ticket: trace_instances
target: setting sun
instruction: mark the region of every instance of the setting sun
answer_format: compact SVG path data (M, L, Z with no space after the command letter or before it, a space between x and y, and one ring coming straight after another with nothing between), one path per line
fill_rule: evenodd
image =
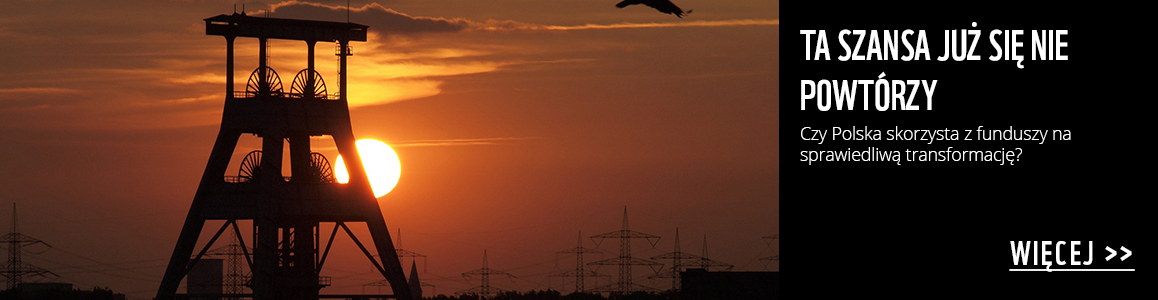
M391 191L396 185L400 178L401 170L399 158L392 148L383 142L371 139L363 139L356 142L356 146L360 155L375 197L382 197ZM342 157L340 154L336 159L335 175L338 182L346 184L349 180L349 176Z

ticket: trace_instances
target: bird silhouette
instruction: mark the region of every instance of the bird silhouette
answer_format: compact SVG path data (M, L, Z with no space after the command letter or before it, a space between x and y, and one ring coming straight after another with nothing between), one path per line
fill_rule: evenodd
M651 7L661 12L668 14L673 14L680 18L686 13L669 0L624 0L615 5L619 8L623 8L630 5L641 4ZM687 13L691 13L690 9Z

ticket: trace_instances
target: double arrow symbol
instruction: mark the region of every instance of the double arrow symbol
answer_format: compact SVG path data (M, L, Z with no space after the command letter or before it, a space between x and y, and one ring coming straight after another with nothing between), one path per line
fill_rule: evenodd
M1120 260L1123 261L1132 255L1132 252L1128 249L1123 246L1119 248L1126 253L1120 257ZM1108 246L1105 249L1110 252L1110 255L1105 258L1107 262L1108 261L1110 260L1117 255L1117 254L1118 253Z

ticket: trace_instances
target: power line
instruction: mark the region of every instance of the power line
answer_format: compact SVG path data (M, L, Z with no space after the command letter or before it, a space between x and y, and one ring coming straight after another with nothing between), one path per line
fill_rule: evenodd
M117 270L140 275L145 276L149 278L158 278L156 274L143 272L136 270L130 269L113 264L104 262L82 255L59 248L54 248L54 250L63 253L76 257L104 266L110 267Z
M156 282L159 278L152 276L146 278L114 273L109 271L118 271L129 270L121 267L113 269L90 269L91 266L79 266L70 268L77 269L73 271L67 272L53 273L58 277L66 279L70 279L62 275L93 273L111 277L115 277L125 279L143 282ZM60 266L57 268L66 268L67 264L37 256L36 260ZM159 268L155 266L143 266L138 268L144 269L147 268Z

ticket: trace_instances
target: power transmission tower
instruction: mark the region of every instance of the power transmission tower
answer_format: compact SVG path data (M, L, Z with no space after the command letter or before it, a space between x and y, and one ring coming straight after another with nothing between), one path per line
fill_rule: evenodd
M774 260L779 261L778 249L775 249L772 256L763 257L759 259L764 262L766 268L770 262ZM779 239L779 234L775 235L762 237L767 241L769 247L772 247L772 244Z
M242 260L243 250L236 233L231 233L231 238L230 243L224 246L210 250L207 254L212 255L226 256L226 270L224 286L226 295L225 300L236 300L240 299L238 295L243 294L246 281L244 272L242 273Z
M608 277L607 275L595 272L587 269L584 263L583 255L589 253L604 253L596 249L583 247L581 230L578 237L578 243L577 247L567 250L557 252L557 254L574 254L576 258L576 264L575 269L571 271L567 271L550 276L555 277L575 277L575 292L578 293L585 292L585 277Z
M42 268L23 262L21 257L22 251L22 247L31 245L40 244L51 247L49 244L35 238L21 234L18 230L16 208L16 204L13 202L13 214L11 232L3 237L2 242L7 243L9 248L9 254L7 264L3 266L2 271L3 275L7 278L7 288L10 290L17 288L22 282L22 278L26 276L43 276L47 274L58 276L58 275Z
M703 269L708 270L714 269L726 271L731 270L734 266L730 264L725 263L709 259L707 249L707 240L705 234L703 242L702 254L700 256L698 260L692 262L691 265L697 266Z
M408 280L408 285L415 299L421 299L424 293L421 287L431 287L430 295L434 295L434 289L435 285L423 282L419 279L417 269L416 263L412 261L412 267L410 273L410 277ZM381 291L381 287L389 287L390 285L388 281L384 280L372 282L363 285L363 292L365 292L365 287L372 286L378 287L379 294Z
M462 273L463 277L467 279L473 275L481 276L481 281L480 285L469 289L458 292L455 294L462 295L476 294L486 299L506 290L490 286L490 275L505 275L513 280L515 276L503 271L492 269L488 266L486 250L484 250L483 268L482 268Z
M619 276L617 282L612 284L595 289L595 291L602 292L607 292L615 294L627 294L634 291L645 290L651 291L656 289L632 283L632 274L631 270L632 266L641 265L645 265L650 267L657 273L663 264L655 261L637 258L631 256L631 247L630 243L631 239L646 239L653 247L657 244L660 237L655 235L630 230L628 225L627 210L625 206L623 220L621 230L597 235L591 237L597 246L605 239L620 239L620 253L618 257L598 261L590 263L588 265L605 266L618 266L619 270ZM594 241L597 237L600 241Z
M401 246L402 241L401 236L400 229L401 228L397 229L397 234L396 253L399 258L400 262L403 257L408 257L412 258L412 263L416 263L417 258L421 257L423 259L424 265L423 273L425 273L427 265L426 255L421 254L411 251L402 249ZM368 283L362 286L380 286L378 287L386 286L390 286L387 280L379 280L379 281ZM433 286L424 283L422 286ZM414 273L410 276L416 276Z
M422 254L407 250L401 248L402 242L400 227L397 231L397 240L396 249L397 255L400 259L403 257L409 257L416 261L420 256L423 260L423 273L426 273L427 267L427 256Z
M662 259L667 260L672 260L671 268L668 269L664 272L657 275L651 276L649 278L672 278L672 290L679 290L679 273L687 266L689 261L697 260L701 257L680 251L679 231L677 227L674 240L674 251L656 256L650 258L656 260Z

